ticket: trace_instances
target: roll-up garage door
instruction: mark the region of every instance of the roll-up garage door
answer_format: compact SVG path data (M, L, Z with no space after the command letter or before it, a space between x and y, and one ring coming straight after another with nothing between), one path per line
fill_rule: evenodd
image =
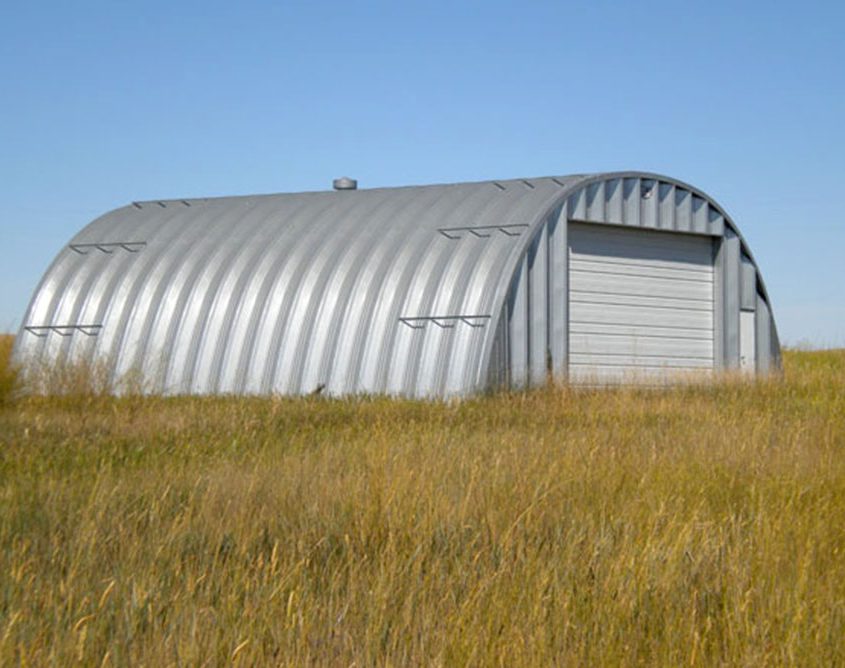
M713 241L710 237L578 223L569 223L569 272L570 276L569 311L569 366L571 381L589 383L663 381L681 376L698 375L714 367Z

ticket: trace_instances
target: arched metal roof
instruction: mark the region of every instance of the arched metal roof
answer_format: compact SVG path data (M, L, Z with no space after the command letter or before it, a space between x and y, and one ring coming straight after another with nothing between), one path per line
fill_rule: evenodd
M70 354L85 360L107 360L114 380L138 370L154 390L174 393L241 392L299 394L324 386L329 393L395 393L424 396L474 385L497 285L518 241L574 179L520 180L450 185L135 203L109 213L86 226L55 259L32 299L19 340L19 354L46 362ZM36 330L42 326L96 328L87 330Z
M612 177L652 177L634 172L615 175L569 176L459 184L235 197L137 202L103 215L81 230L57 256L35 292L16 343L16 359L24 363L46 363L65 358L105 364L112 381L140 373L148 390L169 393L260 393L305 394L321 389L330 394L384 393L423 396L463 394L484 388L495 329L512 277L535 232L570 197Z

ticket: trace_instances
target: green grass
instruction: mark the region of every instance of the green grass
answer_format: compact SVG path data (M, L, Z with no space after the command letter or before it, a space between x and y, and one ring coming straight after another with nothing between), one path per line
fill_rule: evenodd
M120 400L86 392L53 398L16 398L1 384L0 431L0 664L216 665L221 663L303 665L844 665L845 646L845 352L787 352L783 379L754 383L735 381L668 391L551 389L450 403L368 400L125 397Z

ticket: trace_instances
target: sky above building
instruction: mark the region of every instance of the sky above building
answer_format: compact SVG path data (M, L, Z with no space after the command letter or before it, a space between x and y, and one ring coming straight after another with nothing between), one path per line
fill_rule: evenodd
M135 200L328 189L333 178L347 174L368 187L625 170L654 171L684 180L712 195L738 223L763 272L782 339L787 345L845 346L845 47L845 3L678 2L354 2L92 2L4 3L0 9L0 196L0 331L16 331L38 280L54 256L83 225L104 212Z

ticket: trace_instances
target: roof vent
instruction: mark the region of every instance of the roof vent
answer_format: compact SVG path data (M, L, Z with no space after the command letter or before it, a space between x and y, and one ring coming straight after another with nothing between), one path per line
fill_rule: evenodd
M342 177L333 180L333 188L338 191L345 190L357 190L357 180L346 177Z

